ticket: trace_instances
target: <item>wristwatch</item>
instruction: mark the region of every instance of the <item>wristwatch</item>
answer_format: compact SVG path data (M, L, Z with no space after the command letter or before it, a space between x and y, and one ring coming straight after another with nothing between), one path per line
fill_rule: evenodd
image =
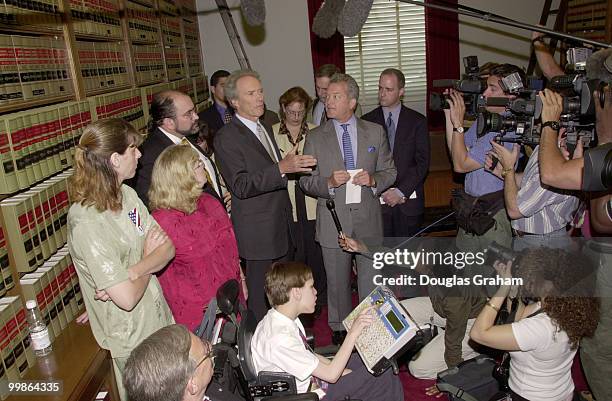
M559 131L561 127L559 121L546 121L548 122L544 122L541 126L542 129L546 127L550 127L551 129L555 131Z
M461 125L460 127L453 127L453 132L462 133L460 134L464 133L464 129Z

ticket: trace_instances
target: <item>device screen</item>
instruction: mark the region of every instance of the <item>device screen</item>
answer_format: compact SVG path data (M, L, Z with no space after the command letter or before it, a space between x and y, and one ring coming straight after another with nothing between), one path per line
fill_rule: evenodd
M392 310L390 312L386 314L386 317L395 331L398 333L404 328L404 326Z

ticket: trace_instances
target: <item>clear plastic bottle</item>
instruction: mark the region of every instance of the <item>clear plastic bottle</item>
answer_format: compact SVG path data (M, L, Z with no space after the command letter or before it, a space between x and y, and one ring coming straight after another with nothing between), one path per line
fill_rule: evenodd
M48 355L52 350L50 339L47 327L35 300L28 300L26 303L26 315L29 327L32 348L35 354L40 357Z

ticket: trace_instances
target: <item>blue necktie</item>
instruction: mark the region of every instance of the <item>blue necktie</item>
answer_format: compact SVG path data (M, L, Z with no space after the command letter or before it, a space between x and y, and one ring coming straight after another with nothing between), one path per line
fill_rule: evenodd
M348 129L349 124L343 124L339 125L343 128L342 142L344 157L345 169L350 170L355 169L355 163L353 154L352 147L351 139L349 134Z
M392 118L392 114L390 111L389 114L388 118L386 122L387 128L387 133L391 151L393 151L396 130L394 122Z

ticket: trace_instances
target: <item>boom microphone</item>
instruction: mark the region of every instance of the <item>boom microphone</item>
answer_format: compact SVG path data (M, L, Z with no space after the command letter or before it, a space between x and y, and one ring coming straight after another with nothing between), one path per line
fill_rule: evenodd
M598 79L605 82L612 82L612 49L603 49L605 50L600 50L594 53L587 59L586 68L587 79Z
M339 16L342 11L345 4L345 0L326 0L318 11L313 21L312 30L316 35L322 38L329 38L333 36L337 29Z
M241 0L241 6L243 14L248 25L253 26L257 26L262 25L265 21L266 12L264 0Z
M343 235L341 223L340 222L335 209L335 204L334 200L330 198L326 201L326 205L329 210L331 214L338 232L341 235Z
M356 35L360 32L364 25L372 8L373 0L348 0L340 16L338 23L338 31L344 36L351 37Z

